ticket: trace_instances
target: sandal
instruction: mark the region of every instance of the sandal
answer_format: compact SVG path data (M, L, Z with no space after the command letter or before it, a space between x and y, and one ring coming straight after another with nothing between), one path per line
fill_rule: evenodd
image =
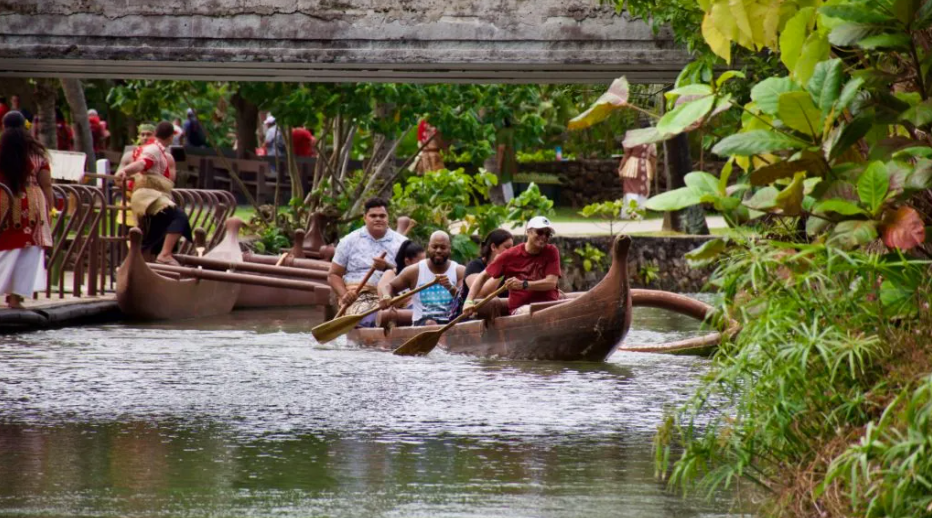
M163 260L158 258L154 261L158 264L174 266L179 266L180 268L181 264L176 260L177 259L171 258L167 260Z

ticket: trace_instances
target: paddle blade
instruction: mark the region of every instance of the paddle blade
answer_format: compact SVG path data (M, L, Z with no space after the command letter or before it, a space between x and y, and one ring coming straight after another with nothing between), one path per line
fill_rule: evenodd
M364 315L348 315L328 321L317 326L312 329L312 334L319 343L325 343L334 339L350 331L363 319Z
M410 339L393 351L393 354L404 356L422 356L431 352L437 345L442 334L440 330L435 331L426 331L415 336Z

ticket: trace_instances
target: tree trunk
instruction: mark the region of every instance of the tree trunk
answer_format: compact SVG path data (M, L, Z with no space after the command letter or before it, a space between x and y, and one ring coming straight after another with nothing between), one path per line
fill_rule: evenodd
M231 96L231 103L236 111L236 130L237 146L236 155L238 159L247 159L255 157L255 149L259 146L257 135L259 110L257 106L243 97L242 97L238 91Z
M96 158L93 146L93 140L88 119L87 106L83 86L80 80L76 79L61 79L62 86L65 94L66 99L70 107L74 123L77 129L76 140L76 150L83 152L87 155L87 161L85 167L86 171L96 172Z
M685 186L684 176L692 170L692 164L688 139L684 132L664 142L667 179L667 189L672 190ZM686 209L665 213L663 229L697 235L708 235L709 231L705 219L704 211L700 205L694 205Z
M54 80L48 79L38 79L36 82L36 98L38 110L37 114L39 119L38 135L40 142L49 149L54 150L58 149L55 115L56 98L58 91L58 85Z

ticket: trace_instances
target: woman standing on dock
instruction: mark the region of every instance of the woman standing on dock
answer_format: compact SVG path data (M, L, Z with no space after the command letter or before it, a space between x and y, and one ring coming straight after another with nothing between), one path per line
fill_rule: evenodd
M0 290L5 294L8 306L12 308L22 308L22 300L45 288L46 279L45 266L45 248L52 246L49 212L53 202L51 173L45 147L25 130L25 119L20 112L13 111L6 114L2 121L4 130L0 136L0 181L8 187L13 195L12 201L4 191L0 191L0 216L9 214L0 224Z

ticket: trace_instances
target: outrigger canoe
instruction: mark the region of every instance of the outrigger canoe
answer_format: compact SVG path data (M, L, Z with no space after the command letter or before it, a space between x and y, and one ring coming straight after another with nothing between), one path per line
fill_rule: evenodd
M132 228L129 233L130 246L128 255L118 270L117 287L117 302L122 312L131 318L143 320L162 320L204 317L228 313L232 310L240 290L240 284L200 279L180 279L157 273L148 265L142 255L141 246L143 232L137 228ZM233 252L213 250L205 256L230 261L242 261L242 254L237 250Z
M632 303L628 280L627 257L631 242L628 236L619 236L613 243L611 267L599 284L578 297L560 301L532 304L530 314L498 317L492 320L474 320L455 325L442 336L438 347L449 353L513 360L604 361L620 346L631 324ZM437 329L442 326L396 327L387 332L381 328L356 328L347 335L348 340L360 346L392 351L409 339L427 330Z

